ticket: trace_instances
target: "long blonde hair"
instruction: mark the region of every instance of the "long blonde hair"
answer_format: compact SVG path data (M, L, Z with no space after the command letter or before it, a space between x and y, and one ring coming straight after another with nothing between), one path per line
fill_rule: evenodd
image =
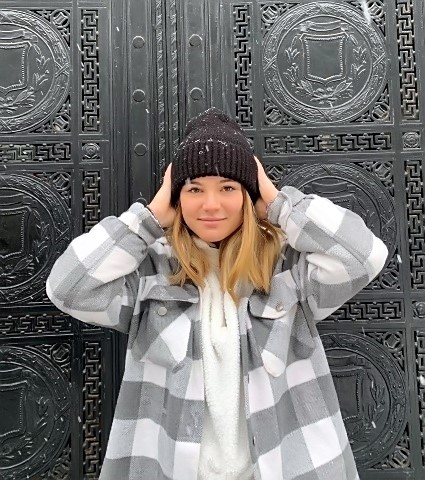
M250 283L256 288L264 293L269 293L271 276L280 253L285 236L281 229L264 220L258 218L250 197L246 190L242 189L244 197L243 208L243 223L233 234L220 242L219 251L219 279L223 291L228 291L235 302L240 302L236 287L239 281L244 287ZM190 279L197 287L205 287L204 279L209 272L210 266L208 258L205 252L195 244L191 233L184 221L179 203L176 208L176 217L172 226L167 229L166 236L178 261L177 269L169 278L170 283L174 285L182 285Z

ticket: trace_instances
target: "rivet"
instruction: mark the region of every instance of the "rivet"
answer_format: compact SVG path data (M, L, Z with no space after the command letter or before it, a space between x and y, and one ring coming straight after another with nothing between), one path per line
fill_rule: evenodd
M134 48L141 48L145 45L145 41L143 37L141 36L135 36L133 39L133 44Z
M199 100L203 97L203 93L201 89L199 88L194 88L190 91L190 95L193 100Z
M146 145L142 143L137 143L134 148L134 153L135 151L136 155L141 156L145 155L147 151L147 149Z
M134 101L139 102L140 102L144 100L146 96L144 91L140 89L133 91L133 97Z
M195 34L191 36L189 40L190 45L196 47L194 46L199 46L202 42L202 37L196 34Z

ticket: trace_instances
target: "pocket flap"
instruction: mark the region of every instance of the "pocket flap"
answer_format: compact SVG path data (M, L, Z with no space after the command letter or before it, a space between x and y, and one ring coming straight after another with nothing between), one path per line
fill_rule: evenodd
M255 290L249 299L249 308L251 313L256 317L270 319L278 319L284 316L298 301L296 286L289 272L285 271L273 276L271 280L269 294L262 294Z
M148 300L167 301L179 301L193 303L199 303L199 294L198 289L196 286L189 284L185 284L184 286L174 285L154 284L145 295L144 299Z

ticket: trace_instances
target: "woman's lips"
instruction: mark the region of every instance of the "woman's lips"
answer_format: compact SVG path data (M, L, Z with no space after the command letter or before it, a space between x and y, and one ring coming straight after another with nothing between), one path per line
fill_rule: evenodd
M225 219L208 219L202 218L199 220L207 224L215 224Z

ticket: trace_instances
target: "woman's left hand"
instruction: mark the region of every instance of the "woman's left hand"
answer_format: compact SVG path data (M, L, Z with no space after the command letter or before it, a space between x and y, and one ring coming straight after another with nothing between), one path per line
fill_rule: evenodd
M258 173L258 180L260 193L260 197L255 204L255 208L257 215L260 219L267 219L267 206L271 203L276 199L278 193L278 189L274 185L267 175L265 171L263 166L256 156L254 157L257 163Z

